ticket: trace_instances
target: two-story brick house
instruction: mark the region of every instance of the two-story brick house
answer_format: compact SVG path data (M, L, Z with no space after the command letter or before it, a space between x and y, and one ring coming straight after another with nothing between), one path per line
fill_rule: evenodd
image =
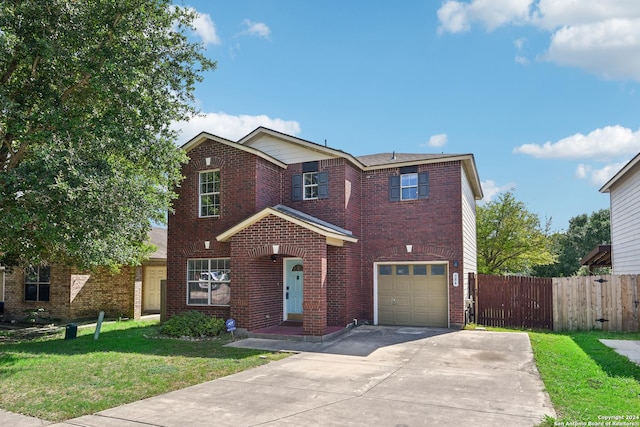
M475 202L483 197L473 155L385 153L360 157L264 128L259 128L236 142L203 132L184 145L190 159L183 167L184 180L178 190L179 196L169 217L167 268L167 316L194 309L223 318L235 318L238 327L251 331L288 322L302 321L303 334L317 337L355 321L369 321L375 324L453 327L464 325L468 293L467 273L476 271Z

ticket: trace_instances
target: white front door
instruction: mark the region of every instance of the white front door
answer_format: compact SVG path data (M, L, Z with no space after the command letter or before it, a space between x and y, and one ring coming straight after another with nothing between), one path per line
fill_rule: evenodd
M303 296L303 264L301 259L285 259L285 291L285 320L302 320L303 310L302 306Z

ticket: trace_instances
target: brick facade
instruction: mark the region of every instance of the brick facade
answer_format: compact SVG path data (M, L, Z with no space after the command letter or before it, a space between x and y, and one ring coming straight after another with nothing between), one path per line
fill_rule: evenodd
M168 243L167 316L194 309L223 318L234 317L238 327L253 330L280 324L283 320L283 262L286 257L302 258L304 266L303 312L303 330L306 335L323 335L329 326L345 326L354 320L374 320L374 265L379 262L441 262L448 264L449 284L453 283L453 273L463 273L462 202L463 160L414 162L419 173L429 172L430 193L427 199L389 202L389 175L400 175L400 166L367 168L349 155L326 148L321 156L322 147L307 150L306 141L301 141L300 147L283 137L282 146L277 149L266 147L267 154L276 157L274 161L236 143L207 136L196 137L185 146L191 160L183 168L184 181L178 190L179 196L169 217ZM200 258L229 258L231 266L231 302L225 306L187 305L187 260ZM330 242L322 235L291 221L271 214L249 224L255 214L275 205L283 205L351 232L357 241ZM318 172L328 173L328 198L295 201L292 196L292 176L303 173L303 160L316 162ZM199 171L220 170L220 188L221 212L219 217L200 218L198 214ZM449 323L453 326L464 324L464 298L462 286L449 286ZM232 236L226 241L217 241L216 237L232 229ZM275 263L271 258L273 245L281 246ZM412 245L412 252L407 252L406 245Z
M136 269L131 267L122 267L119 273L113 273L105 269L93 273L79 272L69 267L58 265L51 265L49 301L25 301L24 292L24 269L17 267L8 269L5 280L5 318L20 320L26 316L25 311L43 308L50 319L73 320L88 318L97 318L100 311L104 311L106 316L112 318L122 316L133 318L140 318L139 307L136 312L134 296L141 297L141 281L136 281Z

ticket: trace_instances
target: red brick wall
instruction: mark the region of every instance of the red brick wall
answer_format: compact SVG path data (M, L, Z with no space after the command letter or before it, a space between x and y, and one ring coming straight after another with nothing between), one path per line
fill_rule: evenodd
M292 191L291 186L292 177L293 175L302 173L302 163L289 165L284 173L283 184L283 204L338 226L345 228L345 174L346 162L343 158L319 161L319 172L327 172L329 183L329 197L326 199L322 199L295 201L291 200Z
M450 323L454 325L463 324L464 320L463 306L464 302L462 280L463 262L461 172L460 162L449 162L419 166L419 172L429 172L430 186L430 194L428 199L396 202L390 202L388 198L388 180L390 175L396 175L400 172L396 168L365 172L362 180L363 210L363 230L361 240L363 251L362 257L363 281L367 291L363 294L364 315L369 319L373 319L373 263L387 261L449 261L449 282L452 283L452 272L457 271L460 276L460 287L449 286ZM414 245L412 253L407 253L406 244ZM453 268L453 260L458 260L459 268Z
M305 333L318 333L323 317L329 325L343 326L355 318L360 320L373 319L373 263L385 261L448 261L450 284L453 272L463 273L461 169L460 161L419 166L419 172L428 171L430 175L430 197L426 200L388 202L388 176L399 173L397 168L366 172L362 172L344 159L319 161L319 170L329 172L329 199L298 201L291 201L291 176L302 172L302 164L289 165L284 170L258 157L224 144L208 141L190 151L191 162L183 167L183 175L187 177L179 189L180 197L175 204L175 213L169 216L168 246L167 311L168 316L190 309L196 309L221 317L233 316L241 327L251 329L278 324L282 315L282 288L283 272L280 257L275 265L270 259L270 244L280 244L282 248L288 247L291 253L281 250L281 254L295 256L302 251L305 255ZM186 305L186 266L188 258L232 258L232 307L199 307ZM262 209L280 203L352 231L359 243L346 243L344 247L327 247L323 237L273 217L266 218L235 235L230 243L216 242L215 236ZM222 211L220 218L198 218L198 171L218 168L221 172L221 197ZM450 324L455 325L464 323L462 276L460 287L450 286ZM413 252L408 254L405 248L407 244L413 245ZM205 157L211 157L211 166L205 166ZM210 241L210 250L204 248L204 240ZM311 244L306 241L323 241L317 246ZM453 267L453 260L458 260L458 268ZM320 270L307 271L312 265ZM328 298L319 300L325 292Z
M256 156L228 145L207 140L188 153L191 160L183 166L182 173L185 178L178 189L180 196L174 203L174 213L168 216L167 295L167 317L189 310L197 310L221 318L228 318L230 314L230 306L194 306L186 304L187 287L186 283L187 271L187 260L195 258L230 258L230 244L216 241L216 236L265 207L280 204L281 190L281 168ZM221 189L221 213L219 217L199 218L199 171L220 169ZM235 269L233 265L232 281L236 283ZM210 249L205 249L205 240L210 242ZM210 165L206 164L206 157L210 158ZM256 182L261 183L256 191Z
M106 316L114 318L123 315L127 317L134 317L136 313L134 305L135 280L135 268L129 267L122 267L119 273L112 273L108 270L102 269L94 273L84 272L78 272L69 267L52 264L50 280L50 298L48 302L40 302L24 301L24 270L20 268L12 268L6 276L5 291L5 316L9 318L21 319L25 317L25 310L44 308L48 316L53 319L71 320L86 318L97 318L100 311L104 311Z
M326 270L327 250L326 239L311 231L275 216L269 216L237 233L233 238L231 245L231 254L233 262L233 270L231 304L231 316L235 318L238 326L250 330L272 325L277 325L282 319L283 288L282 284L283 276L282 257L288 256L302 258L304 267L303 307L304 315L303 326L305 335L322 335L326 332L327 318L327 277ZM272 246L275 244L280 245L279 255L276 263L271 262Z

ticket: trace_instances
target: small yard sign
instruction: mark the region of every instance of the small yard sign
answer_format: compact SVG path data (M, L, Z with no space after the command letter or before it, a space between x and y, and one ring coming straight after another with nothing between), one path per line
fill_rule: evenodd
M236 330L236 323L234 319L229 319L225 322L227 329L228 332L232 332Z

